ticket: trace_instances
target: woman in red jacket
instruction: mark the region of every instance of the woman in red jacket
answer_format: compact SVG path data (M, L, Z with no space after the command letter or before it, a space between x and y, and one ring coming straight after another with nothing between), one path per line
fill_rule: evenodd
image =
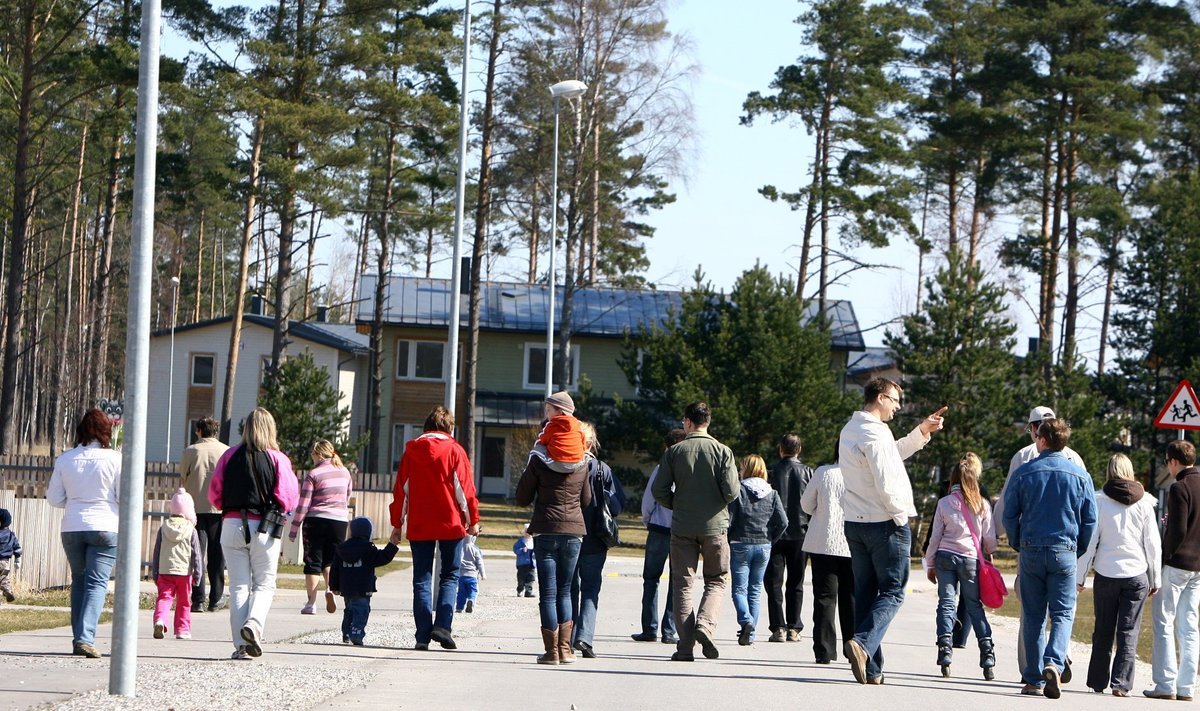
M453 439L454 417L446 408L439 406L426 419L422 436L407 443L398 469L390 511L393 528L391 541L398 544L405 523L412 556L416 650L427 650L432 639L445 649L456 649L451 633L463 540L467 534L478 535L479 512L471 464L463 448ZM438 605L434 615L431 587L435 545L440 559Z

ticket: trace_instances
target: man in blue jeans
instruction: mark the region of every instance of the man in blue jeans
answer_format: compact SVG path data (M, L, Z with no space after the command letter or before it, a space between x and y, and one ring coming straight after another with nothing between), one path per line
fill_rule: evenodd
M883 684L882 640L903 599L910 566L911 536L908 519L916 515L911 485L903 461L925 446L932 434L942 428L945 407L923 419L919 425L901 439L896 440L887 424L901 407L901 390L898 384L886 378L874 378L864 387L864 407L855 413L840 433L839 462L846 488L842 503L845 517L845 531L851 554L855 593L856 629L853 637L845 641L843 649L855 678L861 684Z
M1077 592L1075 584L1076 560L1087 548L1098 524L1093 481L1089 473L1062 454L1072 432L1064 419L1052 418L1043 421L1038 427L1035 441L1039 455L1016 470L1006 488L1003 511L1004 525L1010 545L1019 552L1018 566L1020 571L1019 592L1022 605L1022 631L1026 657L1022 693L1056 699L1061 696L1061 675L1064 670L1073 623ZM1049 613L1050 631L1048 639L1042 625Z
M658 637L658 590L664 567L668 568L668 585L665 608L661 620L661 641L665 644L676 644L678 640L674 624L672 598L675 580L670 574L668 565L671 539L672 511L654 500L651 488L658 473L658 467L654 466L643 493L641 509L643 523L647 528L643 574L643 588L641 614L641 632L631 635L635 641L654 642ZM666 439L667 449L682 440L687 435L682 428L674 428L668 432Z

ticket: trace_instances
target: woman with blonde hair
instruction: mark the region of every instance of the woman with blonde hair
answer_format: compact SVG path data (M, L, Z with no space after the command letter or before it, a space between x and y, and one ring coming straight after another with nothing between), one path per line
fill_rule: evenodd
M786 530L788 522L783 505L778 495L767 482L767 470L764 460L757 453L744 457L739 476L741 480L738 498L729 504L730 521L728 532L730 551L730 569L732 581L732 597L739 625L738 644L747 647L754 641L766 568L770 556L771 544L782 536Z
M1095 621L1087 680L1087 686L1098 694L1111 687L1113 696L1126 697L1133 686L1138 637L1145 599L1158 591L1161 577L1161 541L1155 514L1153 497L1145 496L1145 489L1135 480L1132 463L1126 455L1117 453L1108 462L1107 480L1096 496L1098 521L1096 530L1087 549L1077 562L1077 590L1085 588L1088 569L1094 565L1095 573L1093 587Z
M245 420L241 444L226 451L217 462L208 493L210 504L223 511L221 542L229 575L230 601L230 621L234 650L232 658L242 660L262 655L261 645L267 615L272 602L285 515L296 507L299 498L298 485L290 460L278 447L276 422L269 411L260 407L251 412Z
M980 663L985 679L993 679L995 662L991 629L980 600L978 551L990 556L997 548L996 536L990 506L980 493L979 482L982 467L981 458L969 451L952 470L950 494L939 500L934 516L932 531L925 553L924 562L929 580L938 585L937 630L938 663L944 676L948 677L953 653L952 638L960 587L963 600L979 645Z
M330 441L323 439L315 442L310 453L313 467L304 478L301 488L299 501L292 519L289 540L294 542L302 527L304 571L308 598L300 614L314 614L318 585L323 580L325 584L325 606L328 613L337 611L335 597L329 587L330 568L336 547L345 540L349 517L348 503L352 493L352 478Z

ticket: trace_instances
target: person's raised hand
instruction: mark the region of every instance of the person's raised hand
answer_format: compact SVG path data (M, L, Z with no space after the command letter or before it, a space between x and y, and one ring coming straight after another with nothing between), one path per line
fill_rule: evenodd
M941 430L944 426L944 415L948 409L948 406L944 406L925 418L919 426L922 432L927 435L931 435L935 432Z

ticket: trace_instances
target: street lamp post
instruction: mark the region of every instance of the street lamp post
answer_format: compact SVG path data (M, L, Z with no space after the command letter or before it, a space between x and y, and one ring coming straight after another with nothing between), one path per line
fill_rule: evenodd
M173 390L174 382L173 378L175 345L175 334L177 319L177 306L180 283L179 276L171 276L172 298L170 344L167 413L165 422L166 428L165 447L166 453L163 461L170 461L171 451L171 437L173 410Z
M549 269L549 302L547 318L547 336L545 378L545 396L549 397L553 390L553 370L554 324L556 280L556 253L558 198L557 187L558 175L559 117L560 99L571 99L581 96L587 89L586 83L576 80L565 80L552 85L550 89L553 100L554 130L553 139L552 205L552 226L550 236Z

